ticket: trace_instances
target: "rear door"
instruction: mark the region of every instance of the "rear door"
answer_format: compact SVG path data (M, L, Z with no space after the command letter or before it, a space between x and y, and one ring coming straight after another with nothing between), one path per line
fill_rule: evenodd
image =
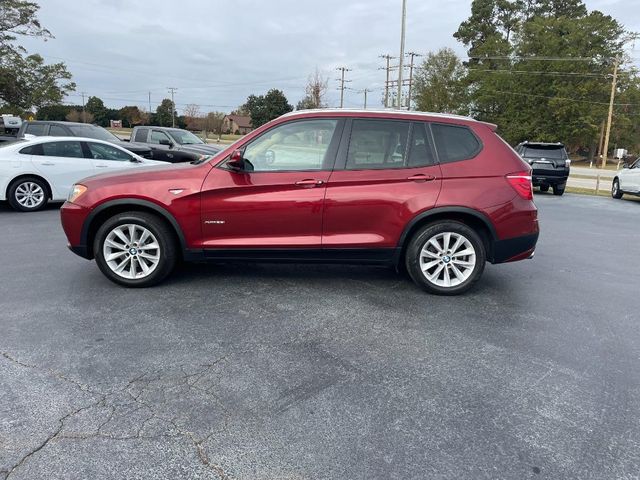
M404 227L419 210L433 207L436 203L442 183L440 169L436 161L431 134L427 123L380 119L354 119L348 122L335 169L328 182L325 201L322 244L325 249L337 248L386 249L390 253L397 245Z
M91 160L85 157L83 149L80 141L54 141L46 142L34 145L31 160L37 170L41 172L43 176L51 182L54 192L58 198L62 198L66 197L72 185L81 179L94 174L95 170Z

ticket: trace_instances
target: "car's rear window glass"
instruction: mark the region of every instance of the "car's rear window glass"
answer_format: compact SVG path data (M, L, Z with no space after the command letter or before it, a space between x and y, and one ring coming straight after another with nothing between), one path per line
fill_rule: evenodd
M426 131L424 123L414 123L412 137L407 165L409 167L416 167L432 165L436 164L429 136Z
M347 159L346 168L354 170L363 169L403 168L405 164L405 155L409 132L410 122L404 122L381 120L361 120L357 119L353 121Z
M481 145L479 141L468 127L444 124L433 124L431 126L440 162L445 163L468 159L474 157L481 149Z
M136 131L136 133L135 137L133 141L138 142L146 143L147 141L148 132L149 130L145 128L141 128Z
M36 136L41 136L45 134L45 125L43 124L28 124L26 128L25 133Z
M535 158L563 159L567 158L563 147L553 146L546 147L542 146L536 147L525 147L523 155L524 157Z
M49 136L70 136L68 132L63 128L57 125L51 125L50 128L49 132Z

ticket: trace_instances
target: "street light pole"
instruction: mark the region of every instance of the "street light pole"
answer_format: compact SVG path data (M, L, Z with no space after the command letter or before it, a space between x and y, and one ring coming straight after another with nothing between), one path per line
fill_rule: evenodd
M400 110L402 101L403 70L403 65L405 42L406 13L406 0L402 0L402 7L401 30L401 39L399 61L398 88L397 101L397 105Z

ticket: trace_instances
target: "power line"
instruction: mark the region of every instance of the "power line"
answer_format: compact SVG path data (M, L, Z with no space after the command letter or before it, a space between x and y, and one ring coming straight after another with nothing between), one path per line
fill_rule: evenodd
M584 103L598 105L602 105L604 106L609 105L609 102L602 102L586 100L564 97L554 96L550 96L535 94L517 92L501 91L495 91L492 93L503 95L525 96L527 97L542 98L554 100L573 101L571 102ZM613 106L640 106L640 104L628 103L614 103Z

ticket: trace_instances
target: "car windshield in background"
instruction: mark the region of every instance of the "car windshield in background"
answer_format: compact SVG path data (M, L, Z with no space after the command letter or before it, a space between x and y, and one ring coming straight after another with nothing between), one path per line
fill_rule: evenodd
M527 147L524 152L523 156L529 158L537 158L560 159L565 159L564 148L555 146L553 147Z
M205 143L199 138L190 132L186 131L169 131L170 136L179 144L181 145L200 144Z
M75 136L90 138L111 142L120 141L118 137L113 134L105 129L91 125L72 125L68 127L73 132Z

